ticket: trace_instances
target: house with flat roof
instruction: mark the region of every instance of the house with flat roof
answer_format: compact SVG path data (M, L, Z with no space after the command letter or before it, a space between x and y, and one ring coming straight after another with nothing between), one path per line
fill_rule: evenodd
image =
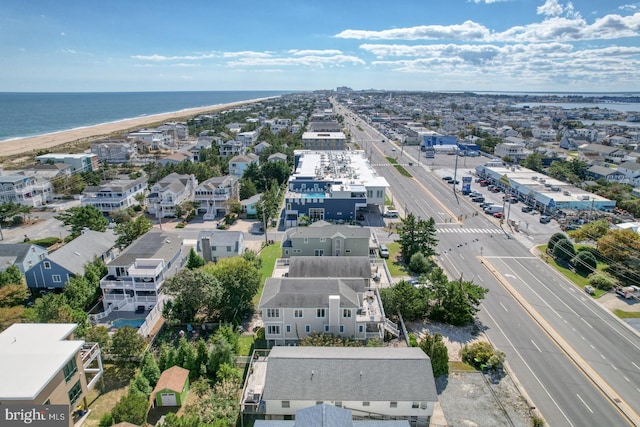
M385 178L379 175L370 164L363 150L334 151L295 150L294 155L294 171L289 179L285 199L285 228L295 227L303 217L310 222L322 220L341 222L356 220L359 209L379 210L384 206L386 189L389 185Z
M345 150L346 137L343 132L304 132L302 136L302 148L308 150Z
M60 248L48 254L26 271L25 276L26 282L31 291L40 290L63 289L71 277L84 275L86 264L98 259L108 263L115 255L115 249L116 235L110 230L103 232L88 230Z
M141 307L146 310L155 306L160 300L160 290L165 280L174 275L185 263L188 250L183 250L182 240L157 231L149 231L131 244L116 258L108 264L108 274L99 281L103 296L103 305L104 311L100 317L106 317L112 310L129 311L134 311Z
M288 258L294 256L370 256L371 234L370 228L357 226L331 224L325 221L318 221L307 227L298 227L287 229L282 244L282 258Z
M78 324L43 324L15 323L0 334L0 406L16 404L34 404L69 405L69 426L75 425L73 413L78 405L88 408L87 394L96 384L103 374L100 346L96 343L92 343L79 339L74 339L73 333Z
M409 427L411 426L408 420L377 420L375 421L354 419L351 410L334 406L326 403L322 403L315 406L296 410L294 420L256 420L253 427L285 427L306 426L313 427L317 426L346 427Z
M36 156L36 160L41 163L63 163L68 164L71 168L72 173L89 172L97 172L100 168L100 163L97 155L92 153L69 154L63 153L50 153Z
M92 205L104 214L134 206L140 204L136 197L145 194L147 187L147 178L144 176L133 180L129 179L118 179L95 186L89 186L84 189L80 201L83 206Z
M242 403L243 413L252 413L267 420L279 420L293 418L298 410L312 407L318 404L326 404L351 410L353 417L364 420L373 420L382 418L388 420L409 420L412 426L424 427L428 425L438 398L430 359L420 348L368 347L313 347L279 346L271 349L266 356L253 358L243 392Z

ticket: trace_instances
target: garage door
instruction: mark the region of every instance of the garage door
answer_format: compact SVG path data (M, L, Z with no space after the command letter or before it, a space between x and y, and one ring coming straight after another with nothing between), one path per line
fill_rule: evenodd
M177 402L175 394L171 393L163 393L162 392L161 397L162 406L177 406Z

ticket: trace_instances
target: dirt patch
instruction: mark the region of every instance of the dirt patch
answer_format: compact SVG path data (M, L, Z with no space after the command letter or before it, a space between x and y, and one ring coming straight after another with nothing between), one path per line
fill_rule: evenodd
M419 342L428 332L431 335L438 333L443 336L443 341L447 347L450 361L461 361L461 352L464 346L472 344L481 341L487 341L482 334L478 335L476 327L472 326L464 327L456 327L441 323L426 320L422 321L411 322L407 324L408 331L414 333Z

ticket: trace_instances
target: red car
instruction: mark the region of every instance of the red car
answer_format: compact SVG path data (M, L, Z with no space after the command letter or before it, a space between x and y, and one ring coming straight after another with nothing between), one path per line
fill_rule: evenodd
M493 214L494 217L499 219L503 218L503 213L501 212L497 212Z

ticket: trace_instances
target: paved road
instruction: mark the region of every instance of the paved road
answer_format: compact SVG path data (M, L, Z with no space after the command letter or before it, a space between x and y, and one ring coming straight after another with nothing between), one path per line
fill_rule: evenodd
M479 208L462 196L454 194L451 187L440 180L434 165L417 165L417 150L393 151L389 142L382 143L374 130L359 122L364 132L351 127L355 141L362 140L372 164L385 164L385 156L409 157L405 164L417 180L400 176L392 167L377 167L378 172L389 181L397 207L423 217L433 216L437 222L441 265L451 276L471 279L490 290L478 316L492 342L507 354L508 363L550 425L588 426L593 425L624 425L628 423L616 406L627 405L636 413L640 411L640 351L640 338L607 311L567 282L529 252L528 248L547 239L557 227L540 224L534 216L527 216L513 205L511 213L521 224L529 222L526 232L513 234L507 225L503 230L496 219L481 214L474 216ZM597 378L606 383L620 399L619 405L608 399L537 323L516 299L480 261L481 254L494 267L497 275L541 318L566 342L565 347L578 356L578 361ZM433 162L447 161L456 156L438 156ZM463 223L449 222L461 215ZM442 174L453 175L445 168Z

